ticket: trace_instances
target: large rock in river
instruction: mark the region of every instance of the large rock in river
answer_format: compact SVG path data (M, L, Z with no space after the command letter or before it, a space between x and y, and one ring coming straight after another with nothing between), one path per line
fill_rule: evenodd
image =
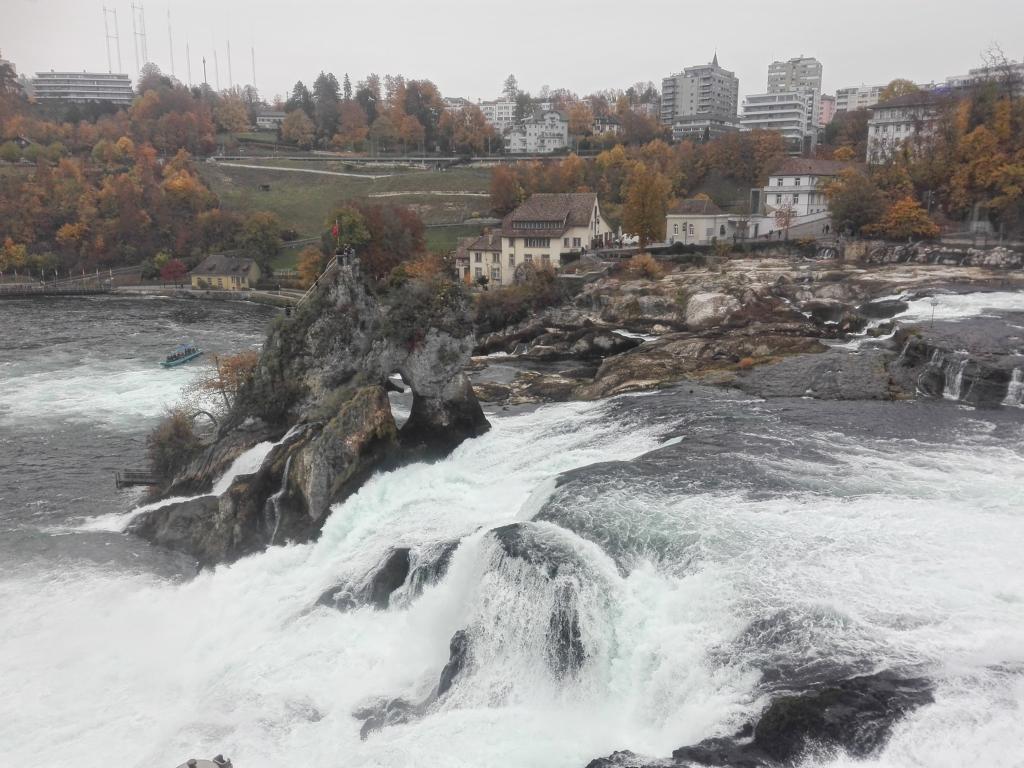
M446 279L397 281L390 286L372 285L361 273L357 259L337 265L320 280L319 290L291 317L279 317L269 333L252 381L240 392L215 441L167 490L207 492L235 456L268 435L288 434L276 444L254 473L237 477L225 493L201 503L169 504L141 515L129 530L150 540L191 554L205 564L228 561L272 545L315 538L333 505L354 492L370 474L395 462L444 454L468 438L484 433L489 427L464 371L474 346L469 299L461 286ZM397 373L412 391L412 412L400 431L395 424L387 395L389 378Z

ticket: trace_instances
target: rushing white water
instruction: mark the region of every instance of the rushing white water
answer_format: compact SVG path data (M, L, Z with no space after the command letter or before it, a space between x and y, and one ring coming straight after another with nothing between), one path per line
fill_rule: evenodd
M565 404L494 420L491 433L461 445L448 459L377 475L332 514L317 544L279 547L181 583L87 565L0 576L4 629L0 636L0 757L6 765L172 767L189 756L230 755L238 767L323 766L582 767L592 758L623 747L658 755L737 725L760 706L756 665L738 648L751 617L790 611L809 629L800 645L774 649L799 661L923 666L938 683L936 701L900 725L877 766L1010 766L1024 751L1024 568L1023 455L989 440L981 430L951 437L947 446L904 440L866 442L837 434L808 434L809 446L827 450L832 463L765 454L760 466L790 490L766 495L734 487L663 490L652 477L575 498L573 506L623 527L618 541L669 542L660 558L641 558L622 572L605 549L551 522L534 524L567 565L554 585L517 561L502 558L487 528L534 516L555 491L557 473L603 461L630 459L660 446L682 447L688 438L667 440L641 408L620 412L599 404ZM323 589L371 567L389 547L464 537L442 582L390 611L309 609ZM422 719L386 728L361 742L351 711L375 696L422 698L435 686L454 632L467 627L474 636L472 673ZM558 680L543 663L545 617L562 597L557 584L574 588L587 661L578 674Z
M1007 393L1002 403L1005 406L1009 406L1024 407L1024 369L1016 368L1012 371L1011 380L1008 385Z
M990 316L1001 311L1024 311L1024 292L993 292L989 293L976 292L961 294L938 294L932 297L925 297L909 301L907 310L897 315L896 319L903 322L929 321L933 318L938 321L955 320L978 316Z

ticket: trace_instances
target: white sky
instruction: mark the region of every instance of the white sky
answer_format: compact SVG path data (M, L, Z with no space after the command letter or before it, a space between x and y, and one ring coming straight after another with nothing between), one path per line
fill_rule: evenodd
M149 58L167 72L171 70L167 18L170 10L174 41L174 74L186 81L186 40L190 44L193 82L202 81L201 57L206 55L208 81L215 86L213 51L218 50L220 87L228 87L227 40L231 42L234 83L252 82L250 46L256 47L256 84L264 98L286 93L299 78L309 86L320 71L348 72L354 84L370 72L434 80L444 95L493 99L509 72L516 74L521 88L535 93L545 84L584 93L652 79L660 88L661 78L684 67L709 61L717 49L720 65L737 73L741 95L765 90L768 63L800 55L815 56L824 64L824 92L851 85L884 83L901 76L920 82L940 81L981 64L980 53L997 42L1011 59L1024 60L1024 0L819 0L815 3L743 0L712 2L705 0L371 0L277 0L147 0L145 14ZM102 0L0 0L0 52L24 73L50 69L107 71ZM122 69L134 78L136 73L130 0L104 0L118 15Z

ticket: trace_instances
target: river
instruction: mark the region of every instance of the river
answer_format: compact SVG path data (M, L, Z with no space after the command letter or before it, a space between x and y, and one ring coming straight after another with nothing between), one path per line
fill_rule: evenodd
M191 756L229 755L237 768L389 766L576 768L620 748L665 758L676 747L733 731L764 706L769 676L812 681L890 668L925 676L935 683L935 701L900 722L885 750L867 766L1021 766L1024 742L1024 409L973 410L948 401L827 403L803 399L762 401L723 390L688 387L595 403L566 403L491 417L493 429L437 463L412 465L377 475L334 511L317 543L281 547L196 575L193 563L118 532L140 494L113 489L113 470L143 462L145 433L197 369L162 370L155 363L177 341L192 340L212 354L258 346L273 310L248 304L104 298L0 302L0 689L0 764L56 766L174 766ZM560 596L497 552L490 528L527 520L535 536L564 558L574 589L585 661L576 673L559 676L548 665L544 614ZM380 611L365 607L345 612L314 605L324 589L366 573L394 546L417 546L460 539L446 576L419 595ZM424 698L437 683L453 634L464 628L473 640L473 663L454 689L422 717L361 737L353 711L376 697ZM808 759L807 765L845 766L855 761L835 755Z

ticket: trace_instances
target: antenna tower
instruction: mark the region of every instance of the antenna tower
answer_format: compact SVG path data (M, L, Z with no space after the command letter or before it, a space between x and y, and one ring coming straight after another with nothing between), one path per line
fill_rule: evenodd
M254 45L251 48L252 74L252 83L254 90L256 87L256 79L255 60Z
M141 2L137 3L131 3L133 32L135 47L135 55L137 68L137 72L140 72L143 65L149 61L147 46L145 25L144 10L143 6Z
M227 64L228 68L229 88L233 88L233 77L232 70L231 51L230 40L226 40L227 52Z
M215 72L215 81L216 89L219 93L220 90L219 73L219 65L217 53L215 47L213 53L214 58Z
M187 79L189 87L193 86L191 72L191 68L190 49L188 41L186 41L186 57L187 75Z
M113 73L110 43L111 40L115 40L118 65L118 73L123 72L119 40L119 34L116 9L109 9L104 6L103 10L108 62L108 71ZM111 16L113 19L113 33L111 33L109 19Z
M167 14L167 23L169 43L169 52L171 75L175 77L175 69L173 47L173 41L170 10L168 7Z

